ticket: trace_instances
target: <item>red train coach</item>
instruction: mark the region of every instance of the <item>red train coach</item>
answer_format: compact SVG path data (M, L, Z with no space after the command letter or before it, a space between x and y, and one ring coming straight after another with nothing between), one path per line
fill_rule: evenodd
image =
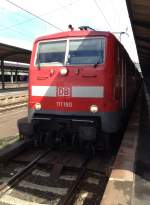
M80 141L95 142L101 138L101 133L107 134L117 132L120 128L124 113L127 111L134 97L139 85L140 79L139 75L123 46L119 42L111 33L89 30L81 29L83 30L63 32L38 38L34 42L30 65L29 80L29 100L28 104L29 114L28 118L33 127L36 139L39 140L38 136L44 140L48 140L51 143L70 141L75 144Z

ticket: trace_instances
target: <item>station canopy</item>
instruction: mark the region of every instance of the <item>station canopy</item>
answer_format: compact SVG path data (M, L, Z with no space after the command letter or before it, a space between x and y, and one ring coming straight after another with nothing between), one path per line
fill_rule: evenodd
M30 62L31 51L26 49L21 48L9 45L2 43L0 43L0 60L3 61L1 60L7 61L11 61L16 62L25 63L29 64Z
M150 77L150 0L126 0L130 18L132 26L138 53L140 63L143 75L146 77Z

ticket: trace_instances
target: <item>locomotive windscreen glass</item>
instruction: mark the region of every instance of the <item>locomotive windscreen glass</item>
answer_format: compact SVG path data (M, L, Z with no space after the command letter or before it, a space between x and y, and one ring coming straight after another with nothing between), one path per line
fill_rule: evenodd
M37 56L36 61L36 65L41 66L47 66L53 64L60 64L58 63L64 64L66 48L66 45L67 41L65 40L61 41L51 41L43 42L39 43Z
M68 61L67 63L72 65L79 64L102 64L104 60L104 38L91 38L89 39L82 39L70 40L69 47Z
M39 67L40 66L49 66L66 64L69 65L74 65L91 64L95 65L98 64L102 64L104 61L104 38L86 38L84 39L76 39L68 40L48 41L40 42L38 46L35 64ZM67 45L68 42L68 47Z

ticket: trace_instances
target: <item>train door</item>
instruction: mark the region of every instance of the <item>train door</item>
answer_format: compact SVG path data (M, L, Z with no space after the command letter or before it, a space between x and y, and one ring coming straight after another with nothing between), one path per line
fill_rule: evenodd
M123 111L126 107L126 63L124 59L122 57L121 64L121 105Z

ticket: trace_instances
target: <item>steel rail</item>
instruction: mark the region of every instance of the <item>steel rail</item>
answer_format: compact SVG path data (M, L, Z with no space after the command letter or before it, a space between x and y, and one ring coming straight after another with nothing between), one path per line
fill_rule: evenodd
M73 200L74 200L75 194L76 196L76 191L79 185L82 180L82 179L85 174L87 170L87 167L86 166L89 160L89 158L86 159L86 160L80 169L82 170L80 171L76 180L69 189L68 193L67 194L63 200L62 201L61 205L71 205Z
M63 200L61 204L64 205L68 205L72 204L72 202L75 196L76 192L76 190L81 181L81 180L85 174L86 172L86 166L82 168L75 182L74 184L73 182L73 184L69 190L69 191Z
M17 173L13 176L6 182L3 183L0 187L0 197L4 194L11 188L19 181L23 178L28 174L28 172L32 171L32 169L36 166L38 161L42 158L46 156L50 151L51 150L49 150L45 151L46 152L40 154L32 161L19 172Z
M21 102L23 103L19 102L21 103L14 103L7 105L0 106L0 110L1 114L3 112L9 111L7 110L12 110L17 108L26 107L27 106L27 102Z

